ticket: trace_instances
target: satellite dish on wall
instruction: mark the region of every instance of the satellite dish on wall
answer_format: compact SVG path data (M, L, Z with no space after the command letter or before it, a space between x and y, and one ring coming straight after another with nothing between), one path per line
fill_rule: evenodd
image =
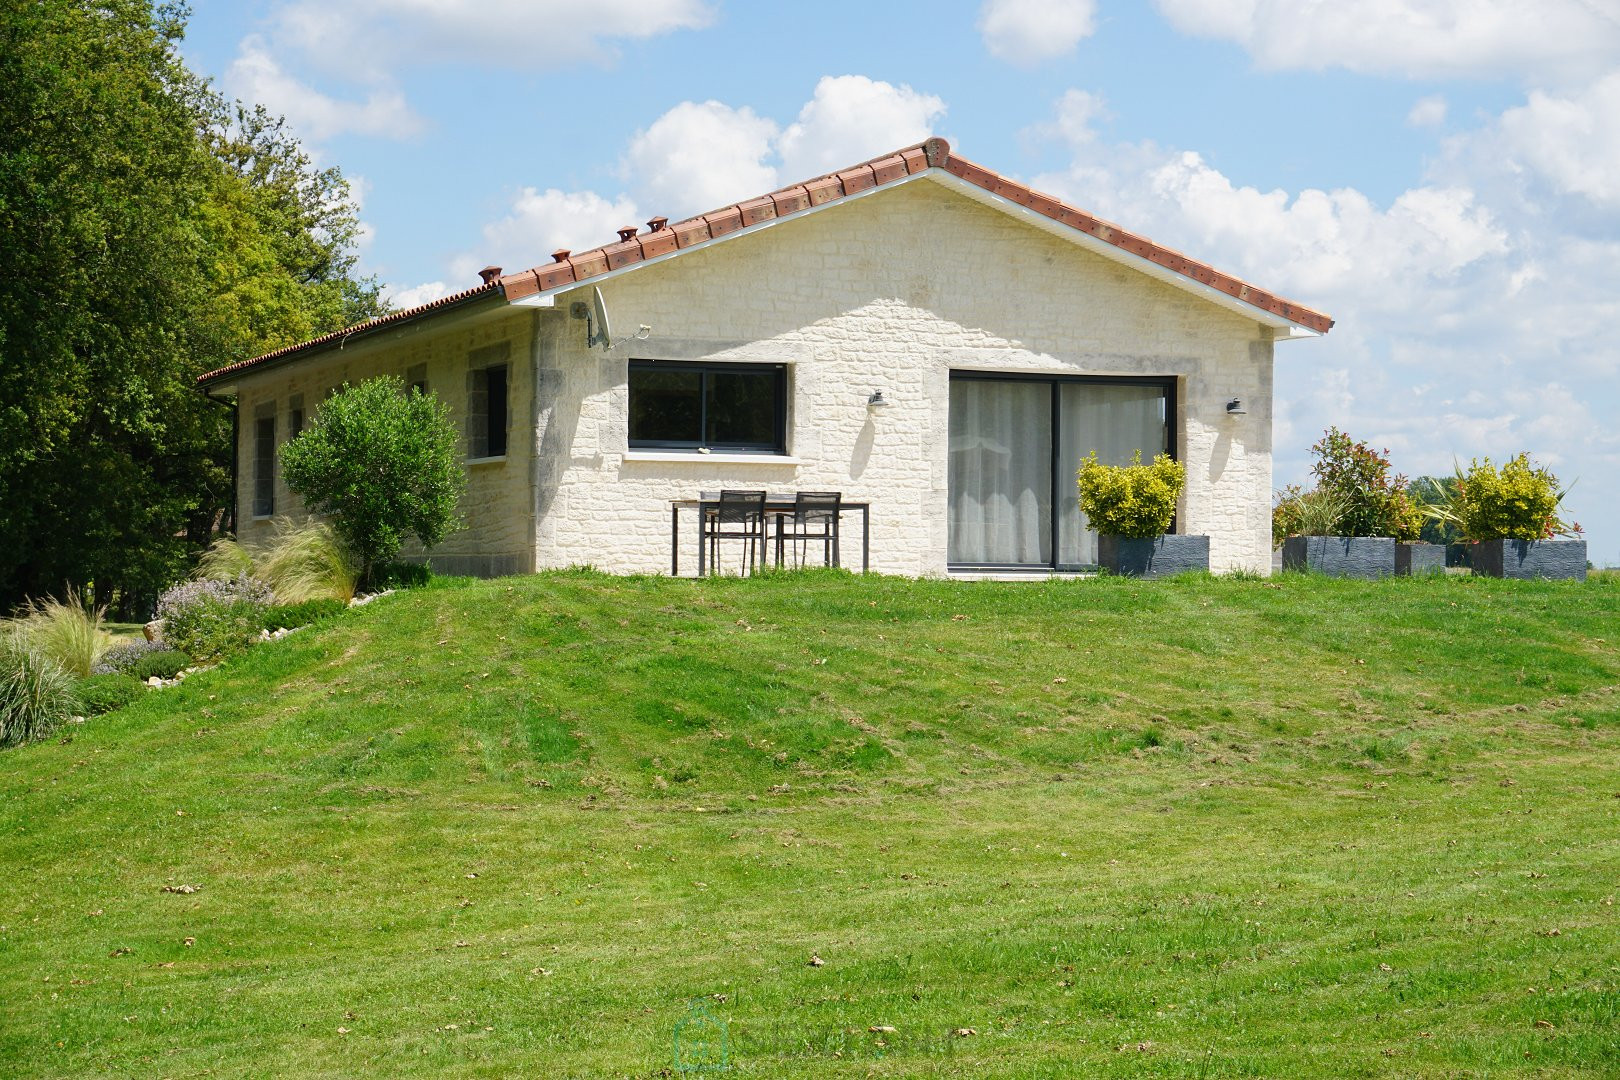
M576 301L571 304L571 317L587 321L587 348L602 345L605 352L610 352L623 341L614 341L611 334L611 327L604 298L599 288L592 286L590 302ZM634 336L634 340L644 340L650 336L651 327L642 323Z
M613 344L609 319L605 301L599 287L592 287L590 301L591 319L588 323L588 334L587 347L603 344L605 351L611 351Z

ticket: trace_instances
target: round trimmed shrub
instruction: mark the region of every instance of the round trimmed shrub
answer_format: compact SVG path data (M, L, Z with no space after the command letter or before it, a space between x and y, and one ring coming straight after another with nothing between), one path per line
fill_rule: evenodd
M280 629L295 629L344 612L348 605L339 600L327 598L304 601L300 603L279 605L268 608L261 623L262 628L268 631Z
M95 674L80 681L78 691L86 716L100 715L125 707L141 696L146 691L141 681L131 675L122 673Z
M143 682L153 677L172 679L182 671L192 665L194 661L189 654L170 648L165 648L142 657L128 668L125 673Z
M91 676L115 674L127 671L136 663L151 654L167 650L171 647L161 641L148 641L143 638L121 642L112 646L105 651L91 670Z

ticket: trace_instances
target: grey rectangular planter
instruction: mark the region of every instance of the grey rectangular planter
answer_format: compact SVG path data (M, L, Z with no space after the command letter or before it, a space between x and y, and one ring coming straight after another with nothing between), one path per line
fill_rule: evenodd
M1471 565L1476 575L1516 579L1570 579L1584 582L1587 577L1587 545L1585 540L1547 540L1531 541L1504 539L1471 544Z
M1396 573L1396 540L1387 537L1296 536L1286 538L1283 547L1283 566L1286 571L1309 571L1331 576L1369 579L1392 576Z
M1446 549L1444 545L1410 542L1397 542L1395 552L1395 572L1397 576L1419 576L1445 573Z
M1134 539L1101 534L1098 539L1098 560L1101 567L1116 575L1153 578L1194 571L1207 572L1209 568L1209 537L1205 535L1166 534L1150 539Z

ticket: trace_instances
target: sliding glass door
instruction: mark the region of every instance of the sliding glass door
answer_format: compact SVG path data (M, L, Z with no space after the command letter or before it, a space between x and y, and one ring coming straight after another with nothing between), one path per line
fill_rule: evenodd
M949 563L954 567L1001 567L1043 569L1078 569L1096 565L1096 537L1079 511L1075 475L1081 460L1094 449L1104 463L1125 464L1139 448L1144 461L1172 447L1173 381L1169 379L1114 379L1083 377L1015 377L952 373L949 410Z

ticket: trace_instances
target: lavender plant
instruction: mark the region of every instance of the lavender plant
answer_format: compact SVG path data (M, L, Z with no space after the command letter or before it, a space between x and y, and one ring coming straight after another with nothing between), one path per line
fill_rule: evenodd
M169 647L180 649L199 660L228 655L239 651L256 640L266 609L275 601L274 592L268 583L243 573L232 579L194 580L180 583L165 591L158 600L157 613L164 622L164 639Z

